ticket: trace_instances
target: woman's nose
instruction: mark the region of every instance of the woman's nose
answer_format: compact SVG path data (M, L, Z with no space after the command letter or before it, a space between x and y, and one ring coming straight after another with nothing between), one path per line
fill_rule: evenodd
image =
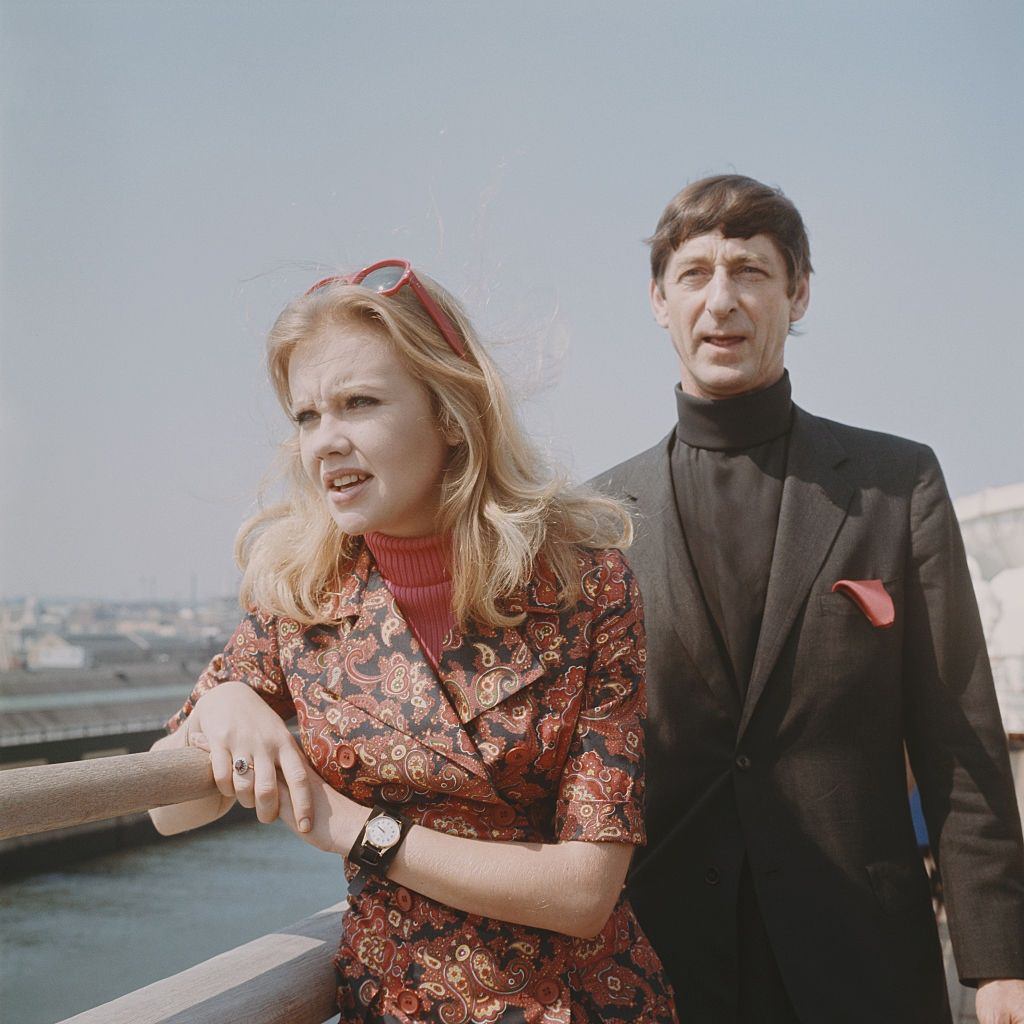
M350 454L354 448L343 423L339 420L330 416L323 416L318 423L312 447L314 456L321 460L336 454L345 455Z

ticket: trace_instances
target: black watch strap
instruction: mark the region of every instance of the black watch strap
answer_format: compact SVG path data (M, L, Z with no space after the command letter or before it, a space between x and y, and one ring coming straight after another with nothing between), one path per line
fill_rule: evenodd
M391 807L383 804L375 804L367 820L348 854L348 860L367 873L384 876L410 828L412 823ZM383 849L367 839L367 832L373 822L382 815L397 823L397 840Z

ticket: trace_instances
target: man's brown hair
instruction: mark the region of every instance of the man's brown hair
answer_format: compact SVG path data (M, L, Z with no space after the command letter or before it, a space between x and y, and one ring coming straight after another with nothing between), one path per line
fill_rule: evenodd
M761 233L772 238L786 262L790 295L794 293L800 279L812 271L808 237L801 217L795 206L781 191L745 176L730 174L704 178L688 185L669 201L660 218L655 233L646 241L651 247L651 275L662 291L665 266L676 249L690 238L718 230L726 237L746 239Z

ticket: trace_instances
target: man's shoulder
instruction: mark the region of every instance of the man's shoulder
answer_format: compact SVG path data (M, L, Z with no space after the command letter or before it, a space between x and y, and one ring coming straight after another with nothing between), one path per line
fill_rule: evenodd
M608 469L602 471L590 479L589 484L600 491L618 497L636 498L638 490L642 490L644 482L650 479L652 473L662 474L667 463L668 456L674 434L674 430L655 444Z
M813 414L797 407L797 423L809 428L827 431L839 445L848 458L869 463L877 469L887 465L897 468L912 468L924 462L935 460L934 452L927 444L910 438L846 423Z

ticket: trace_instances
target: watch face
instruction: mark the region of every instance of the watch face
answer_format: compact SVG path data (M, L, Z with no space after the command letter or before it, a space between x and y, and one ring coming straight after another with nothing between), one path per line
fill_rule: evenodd
M366 842L380 849L389 847L399 840L401 831L399 822L389 816L379 815L367 824L365 836Z

